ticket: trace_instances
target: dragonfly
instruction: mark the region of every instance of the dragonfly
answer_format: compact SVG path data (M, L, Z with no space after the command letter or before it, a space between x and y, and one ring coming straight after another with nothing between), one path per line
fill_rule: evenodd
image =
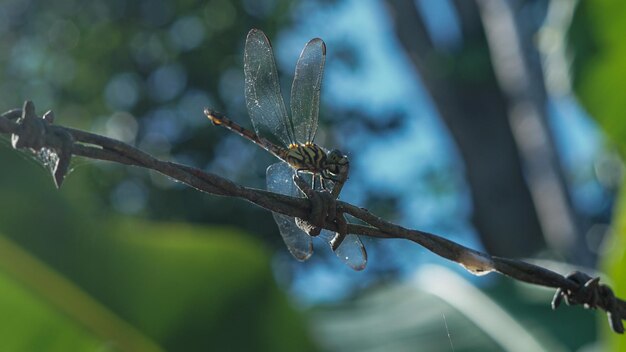
M326 51L325 43L319 38L312 39L304 47L297 62L291 93L291 115L287 113L280 87L271 43L265 34L259 29L251 29L247 35L244 52L245 96L247 109L255 132L245 128L212 109L205 108L204 112L214 125L222 126L254 143L274 155L282 161L268 167L266 174L267 189L272 192L297 197L304 197L299 188L294 183L294 175L306 174L310 175L313 189L326 189L333 186L333 196L336 197L347 178L349 163L348 157L338 150L328 151L314 143L318 122L320 91L325 61ZM313 252L312 236L303 231L297 224L294 218L282 214L272 213L281 235L290 253L301 262L310 258ZM367 253L359 237L353 234L347 234L335 252L338 258L355 270L363 270L367 262ZM335 235L327 230L322 230L318 237L330 244Z

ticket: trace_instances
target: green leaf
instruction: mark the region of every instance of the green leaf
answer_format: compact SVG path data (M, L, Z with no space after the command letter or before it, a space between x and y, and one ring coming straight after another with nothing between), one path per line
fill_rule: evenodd
M91 253L92 263L75 263L84 267L86 276L77 278L84 290L62 276L6 238L0 236L0 305L7 305L3 311L19 317L19 321L5 320L0 329L7 337L0 340L1 349L31 350L30 345L57 346L59 350L88 350L109 346L128 351L144 351L159 350L157 344L169 350L264 350L268 351L311 350L311 344L301 319L288 305L286 299L273 282L267 254L258 243L232 230L220 228L200 228L178 224L154 224L137 221L124 221L101 240L97 247L106 251Z
M21 351L66 351L70 350L93 351L101 350L105 347L112 350L141 351L160 351L159 347L140 333L63 277L35 258L4 236L0 236L0 311L4 312L0 330L0 346L2 350Z
M626 31L626 22L622 20L626 11L626 1L599 0L591 2L581 1L576 11L570 31L569 42L574 54L573 76L575 92L584 106L593 117L600 123L604 130L618 147L624 156L626 151L626 100L624 96L624 82L626 82L626 66L623 61L626 56L626 41L623 36Z
M569 43L575 55L573 70L575 92L584 106L591 115L602 127L605 132L617 147L622 157L626 156L626 100L624 96L626 77L626 65L624 64L626 56L626 41L623 36L626 31L626 23L623 19L626 12L626 1L599 0L579 2L570 31ZM612 280L611 284L616 295L622 298L626 297L626 198L623 184L614 213L614 221L613 230L601 259L601 266ZM626 341L623 337L612 332L606 322L606 316L603 312L598 314L602 322L601 329L607 343L606 350L626 351Z
M52 337L69 336L59 350L89 350L89 346L108 347L136 351L151 349L135 347L128 342L140 340L166 350L293 351L312 350L312 343L302 316L291 307L285 295L276 285L271 270L270 253L260 240L231 228L174 223L166 223L111 216L102 206L94 192L89 168L82 167L72 173L61 191L55 190L47 172L33 163L24 163L13 150L0 150L4 164L10 172L0 173L0 214L0 231L13 246L0 244L0 279L7 276L22 283L22 291L7 291L7 298L1 294L10 286L0 282L0 302L19 310L16 299L29 302L33 298L65 320L47 320L16 311L23 321L20 326L11 319L0 320L0 350L42 350L28 348L27 343L34 340L37 333L59 331ZM79 338L61 331L73 329L87 337ZM52 341L43 339L41 344L53 346ZM21 304L26 309L36 304ZM11 339L2 338L5 332Z

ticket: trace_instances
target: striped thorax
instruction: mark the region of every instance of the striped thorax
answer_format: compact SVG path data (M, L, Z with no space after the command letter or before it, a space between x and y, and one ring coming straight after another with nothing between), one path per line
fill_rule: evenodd
M326 179L337 181L343 178L344 173L347 174L349 163L347 156L343 155L340 151L334 150L328 153L324 149L313 143L300 144L302 145L293 144L289 146L289 149L284 160L297 170L310 172L315 174L319 174Z
M301 145L293 144L289 146L285 159L286 162L296 169L302 171L306 170L315 173L321 173L325 166L326 158L326 153L323 149L316 145L311 143Z

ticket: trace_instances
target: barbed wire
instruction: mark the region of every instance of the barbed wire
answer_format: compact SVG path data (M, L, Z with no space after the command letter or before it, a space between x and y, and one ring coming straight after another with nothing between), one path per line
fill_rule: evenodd
M12 146L16 149L27 149L35 153L48 153L55 185L60 187L68 171L72 156L77 156L120 163L154 170L208 194L241 198L270 211L305 220L314 227L327 229L334 232L347 233L378 238L389 238L406 239L418 244L439 256L459 264L475 275L482 275L492 272L496 272L516 280L557 289L552 302L552 308L556 309L564 299L568 305L582 305L586 308L600 309L606 312L611 330L621 334L625 331L622 321L626 316L626 301L616 297L608 285L599 283L599 278L594 278L582 272L575 272L565 276L531 263L493 256L471 249L431 233L410 229L388 222L365 209L345 202L332 199L333 204L325 209L333 209L335 213L320 217L313 212L312 200L287 196L242 186L214 174L173 162L160 160L134 147L114 139L54 124L54 114L50 111L39 117L32 102L26 101L22 109L12 109L0 115L0 133L10 135ZM368 225L346 223L344 214L349 214Z

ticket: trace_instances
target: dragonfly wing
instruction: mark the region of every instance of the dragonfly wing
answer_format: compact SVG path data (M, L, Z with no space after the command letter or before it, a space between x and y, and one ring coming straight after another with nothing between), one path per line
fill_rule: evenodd
M273 213L274 218L278 226L281 235L291 254L297 259L301 261L305 261L312 255L313 249L311 237L299 228L296 224L294 218L281 214ZM266 174L267 189L272 192L292 196L301 196L293 181L294 170L284 162L279 162L268 167Z
M315 38L308 42L302 51L296 66L296 70L291 92L291 107L294 136L298 142L312 142L315 136L318 123L320 92L325 60L326 50L324 42L320 38Z
M367 253L358 235L348 234L335 253L337 257L354 270L359 271L363 270L366 266L367 262ZM327 230L323 230L320 235L321 238L330 243L335 234Z
M245 95L248 112L255 130L258 135L266 138L277 137L285 146L296 142L290 127L287 113L281 92L272 48L269 40L261 30L253 29L247 35L244 53Z

